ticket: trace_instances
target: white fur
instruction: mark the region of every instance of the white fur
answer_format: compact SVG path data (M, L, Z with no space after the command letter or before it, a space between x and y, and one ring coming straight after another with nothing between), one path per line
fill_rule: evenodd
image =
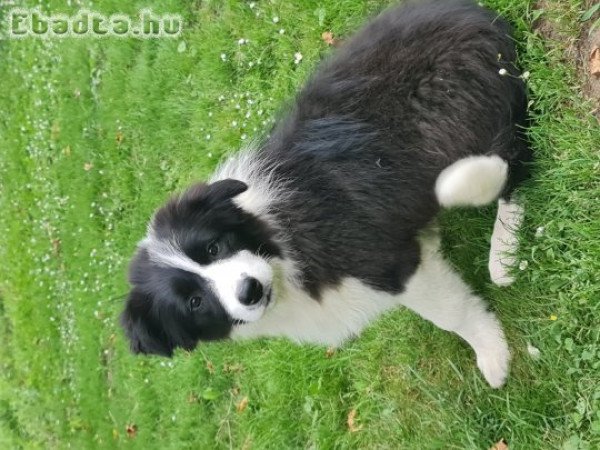
M228 258L219 260L205 266L199 264L187 256L176 243L160 240L152 233L139 244L148 251L151 260L158 264L181 269L196 274L210 282L213 291L225 309L233 319L248 321L254 321L262 317L266 306L264 300L255 305L247 306L240 303L237 297L237 290L240 283L247 277L253 277L263 284L265 295L270 289L273 275L271 267L266 260L246 250L239 252Z
M508 165L503 159L496 155L489 156L472 156L456 161L441 172L436 181L435 191L439 204L445 207L464 206L482 206L498 198L507 180L508 174Z
M313 299L303 290L292 284L286 284L283 290L274 289L272 303L261 320L234 327L232 338L250 338L260 336L279 336L286 337L296 342L306 342L334 346L338 346L346 340L359 334L361 330L382 313L396 306L398 302L393 295L375 291L355 278L348 278L339 287L326 290L323 294L320 302Z
M509 268L515 265L515 254L518 244L517 232L523 219L524 211L520 205L512 201L508 202L501 199L498 202L498 209L491 239L491 243L488 266L491 279L496 285L502 286L511 285L514 281L514 277L509 274Z
M241 151L234 156L227 158L219 167L211 179L212 182L230 178L242 181L248 185L248 189L234 198L234 202L244 210L272 223L270 207L281 200L283 196L288 194L284 187L284 183L274 178L273 171L268 169L256 156L256 150L251 146Z
M357 335L373 320L388 310L401 305L406 306L443 329L455 332L469 343L476 352L478 365L484 376L491 386L499 388L507 377L510 355L501 326L493 313L487 311L485 304L478 296L474 295L441 255L437 235L422 238L422 261L416 272L407 283L405 291L398 296L375 290L355 278L347 278L340 286L323 291L321 301L317 302L296 286L283 280L280 286L274 285L274 299L261 320L234 327L232 338L249 338L261 336L282 336L297 342L309 342L337 347L347 339Z

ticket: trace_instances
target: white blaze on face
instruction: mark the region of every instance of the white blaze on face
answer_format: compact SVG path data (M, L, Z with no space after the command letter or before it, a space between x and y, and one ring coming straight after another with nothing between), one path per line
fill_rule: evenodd
M140 243L140 247L145 248L148 252L150 259L159 265L177 268L199 275L210 284L212 290L224 308L232 318L248 322L252 322L261 318L266 308L264 302L248 306L239 302L237 294L239 285L245 278L252 277L259 281L263 285L265 296L270 289L273 275L271 265L263 258L258 256L247 250L242 250L227 258L215 261L207 265L201 265L190 258L173 242L160 240L151 234Z
M240 303L237 297L238 287L245 278L252 277L259 281L263 287L265 296L271 287L272 273L271 266L262 258L246 250L243 250L226 259L218 260L204 268L204 277L211 280L214 289L225 309L235 318L250 322L258 320L264 312L265 305L260 303L256 305L247 306Z

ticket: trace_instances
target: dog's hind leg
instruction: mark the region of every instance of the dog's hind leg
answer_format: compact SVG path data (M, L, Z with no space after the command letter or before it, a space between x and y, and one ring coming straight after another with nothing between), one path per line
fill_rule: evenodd
M491 241L488 267L491 279L496 285L502 286L511 285L515 278L509 274L509 268L515 265L515 254L518 244L517 232L521 224L524 212L523 208L513 200L508 200L500 199L498 202L498 208Z
M495 155L486 156L480 155L460 159L444 169L437 178L435 188L436 197L440 205L445 207L464 206L481 206L489 203L500 197L508 179L508 163L499 156Z
M501 196L507 196L505 189L509 181L509 165L504 159L496 155L489 156L473 156L458 160L443 170L436 180L435 191L439 204L444 207L463 206L481 206L491 202ZM515 280L509 273L509 268L515 264L514 256L518 242L516 234L522 220L523 210L515 201L502 199L498 200L498 211L492 235L488 266L491 279L496 285L509 285Z
M488 383L495 388L502 387L508 374L510 358L510 354L501 325L493 312L489 311L484 301L478 296L472 293L468 286L444 259L439 250L439 238L435 236L427 236L421 240L421 262L416 272L406 285L406 289L399 297L399 302L442 329L454 332L466 341L475 351L478 366Z

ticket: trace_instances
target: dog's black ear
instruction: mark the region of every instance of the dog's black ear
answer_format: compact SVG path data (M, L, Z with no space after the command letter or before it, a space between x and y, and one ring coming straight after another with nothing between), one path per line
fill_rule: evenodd
M248 189L247 184L241 181L233 179L224 179L209 184L199 183L186 190L180 198L178 203L180 206L196 208L203 204L207 206L215 205L223 201L228 200L242 193Z
M211 200L219 201L232 198L244 192L248 189L248 185L240 180L232 179L224 179L212 183L208 185L207 196L211 198Z
M138 289L134 288L128 296L126 303L125 309L121 315L120 321L127 337L129 338L131 351L136 354L156 354L164 356L171 357L173 353L173 346L157 318L153 313L153 298Z

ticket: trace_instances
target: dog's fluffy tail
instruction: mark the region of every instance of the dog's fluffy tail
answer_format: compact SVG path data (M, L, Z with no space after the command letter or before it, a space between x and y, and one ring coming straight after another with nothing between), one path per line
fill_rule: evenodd
M436 180L435 191L438 202L442 207L467 206L481 206L489 203L499 198L508 179L508 163L497 155L481 156L472 156L458 160L443 170Z

